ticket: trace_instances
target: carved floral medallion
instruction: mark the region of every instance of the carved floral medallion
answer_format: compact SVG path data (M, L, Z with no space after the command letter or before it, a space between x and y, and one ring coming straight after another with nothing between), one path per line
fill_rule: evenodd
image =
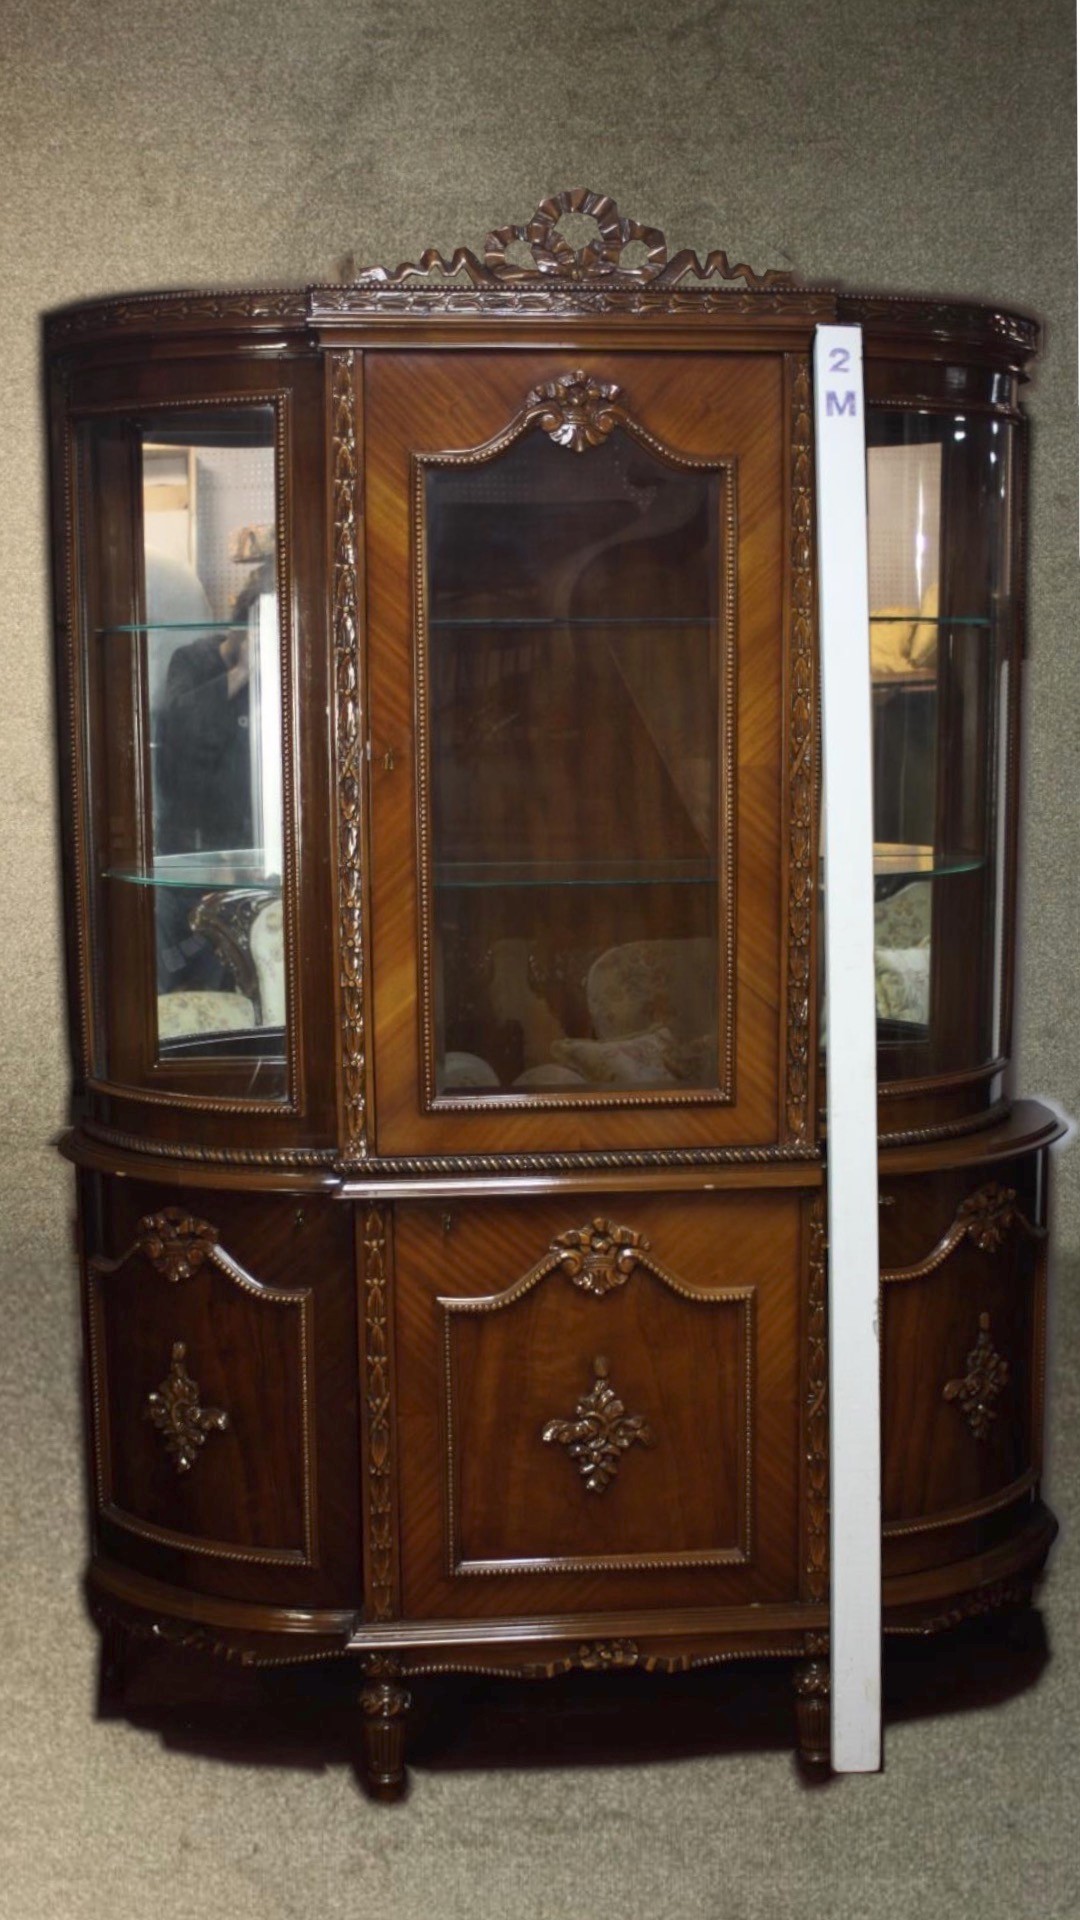
M583 1228L569 1230L557 1236L551 1243L551 1249L558 1257L564 1273L581 1290L600 1296L614 1288L623 1285L650 1246L647 1237L602 1217L597 1217Z
M617 424L622 411L618 403L622 392L616 384L596 380L579 369L545 383L530 391L527 397L527 409L537 417L539 424L555 443L579 453L602 442Z
M981 1251L994 1252L998 1250L1016 1219L1016 1191L996 1183L990 1183L964 1201L957 1212L957 1223Z
M137 1245L157 1270L173 1283L189 1278L211 1254L219 1239L218 1229L209 1223L177 1207L169 1207L139 1220Z
M964 1377L950 1380L944 1387L943 1396L947 1401L956 1400L976 1439L985 1440L998 1413L994 1403L1009 1381L1010 1371L1008 1363L994 1348L990 1332L990 1315L984 1311L979 1317L979 1329L975 1346L967 1356L967 1371Z
M163 1437L167 1452L171 1455L179 1474L190 1471L210 1431L226 1431L229 1417L223 1410L202 1407L199 1403L199 1386L188 1374L184 1364L188 1353L183 1342L175 1342L172 1348L172 1362L169 1375L147 1399L146 1413Z
M609 1363L602 1354L594 1360L595 1379L588 1393L579 1398L573 1419L550 1419L543 1428L542 1438L545 1443L557 1442L567 1447L570 1458L576 1461L588 1491L602 1493L618 1473L624 1452L636 1442L648 1447L655 1445L655 1438L643 1416L629 1415L608 1380Z

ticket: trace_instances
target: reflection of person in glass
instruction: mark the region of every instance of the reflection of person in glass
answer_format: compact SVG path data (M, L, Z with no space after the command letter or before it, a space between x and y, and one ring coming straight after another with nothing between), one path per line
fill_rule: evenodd
M253 815L250 692L251 650L249 612L272 582L272 565L259 568L235 600L228 632L202 634L175 650L169 661L157 716L156 765L156 850L158 854L243 854L253 846ZM214 990L234 985L227 969L204 940L192 933L188 916L206 889L168 888L158 902L158 991L186 988Z
M158 850L164 853L249 849L252 841L252 810L249 695L250 641L246 623L247 589L234 609L235 626L223 637L204 635L175 650L169 663L160 717L158 755L159 793Z

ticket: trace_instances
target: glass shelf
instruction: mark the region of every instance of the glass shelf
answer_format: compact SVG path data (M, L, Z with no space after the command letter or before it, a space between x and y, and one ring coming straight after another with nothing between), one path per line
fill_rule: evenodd
M126 635L165 632L221 633L234 632L248 632L249 622L219 621L207 619L191 621L156 621L104 626L94 629L99 636L111 634Z
M514 863L440 863L434 871L435 886L445 889L489 889L559 887L615 887L715 885L715 870L707 862L613 863L570 862Z
M902 624L918 626L948 627L957 626L989 629L992 623L988 617L955 615L935 616L923 614L916 609L900 613L870 613L871 624Z
M878 842L874 851L874 881L918 879L925 880L978 871L986 864L985 856L973 854L937 855L932 847Z
M460 617L441 616L430 621L432 628L457 630L472 628L484 630L517 629L537 630L606 628L633 629L664 627L702 629L713 624L709 616L640 615L607 617L595 616L533 617L508 615L504 616Z
M241 849L233 851L188 853L160 856L150 869L120 868L105 869L103 877L138 886L160 888L197 888L206 892L241 888L273 895L281 891L281 874L267 874L258 849Z

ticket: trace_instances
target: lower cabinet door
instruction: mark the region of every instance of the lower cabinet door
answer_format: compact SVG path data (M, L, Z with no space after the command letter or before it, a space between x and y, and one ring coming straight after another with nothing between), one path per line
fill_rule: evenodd
M1037 1487L1041 1468L1045 1339L1046 1232L1041 1217L1036 1156L1014 1162L888 1181L882 1217L883 1532L886 1573L912 1572L989 1549L1013 1530Z
M402 1612L412 1617L579 1611L657 1604L686 1607L788 1600L798 1597L800 1282L805 1260L807 1198L782 1191L757 1195L564 1196L542 1201L402 1204L395 1208L394 1231Z
M270 1603L346 1606L360 1595L355 1289L351 1209L328 1199L157 1187L90 1176L82 1183L88 1362L97 1542L101 1554L156 1579L197 1591Z

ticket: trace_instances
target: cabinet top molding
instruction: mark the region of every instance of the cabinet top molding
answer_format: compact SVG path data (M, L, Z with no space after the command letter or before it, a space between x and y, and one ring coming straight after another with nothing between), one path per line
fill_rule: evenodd
M758 270L715 249L702 258L689 247L671 255L663 231L623 215L610 195L581 187L549 194L526 223L495 228L487 235L482 255L459 246L448 257L434 247L392 269L374 265L352 272L344 284L270 290L183 290L129 294L74 304L45 316L45 345L52 351L119 335L130 339L166 330L176 337L216 334L299 335L332 344L375 327L380 335L439 321L457 336L472 322L505 321L516 328L569 319L611 328L668 315L692 328L722 326L808 329L821 322L860 323L873 335L961 344L1017 371L1038 346L1039 325L1031 316L988 305L918 295L846 293L831 285L800 285L791 271Z

